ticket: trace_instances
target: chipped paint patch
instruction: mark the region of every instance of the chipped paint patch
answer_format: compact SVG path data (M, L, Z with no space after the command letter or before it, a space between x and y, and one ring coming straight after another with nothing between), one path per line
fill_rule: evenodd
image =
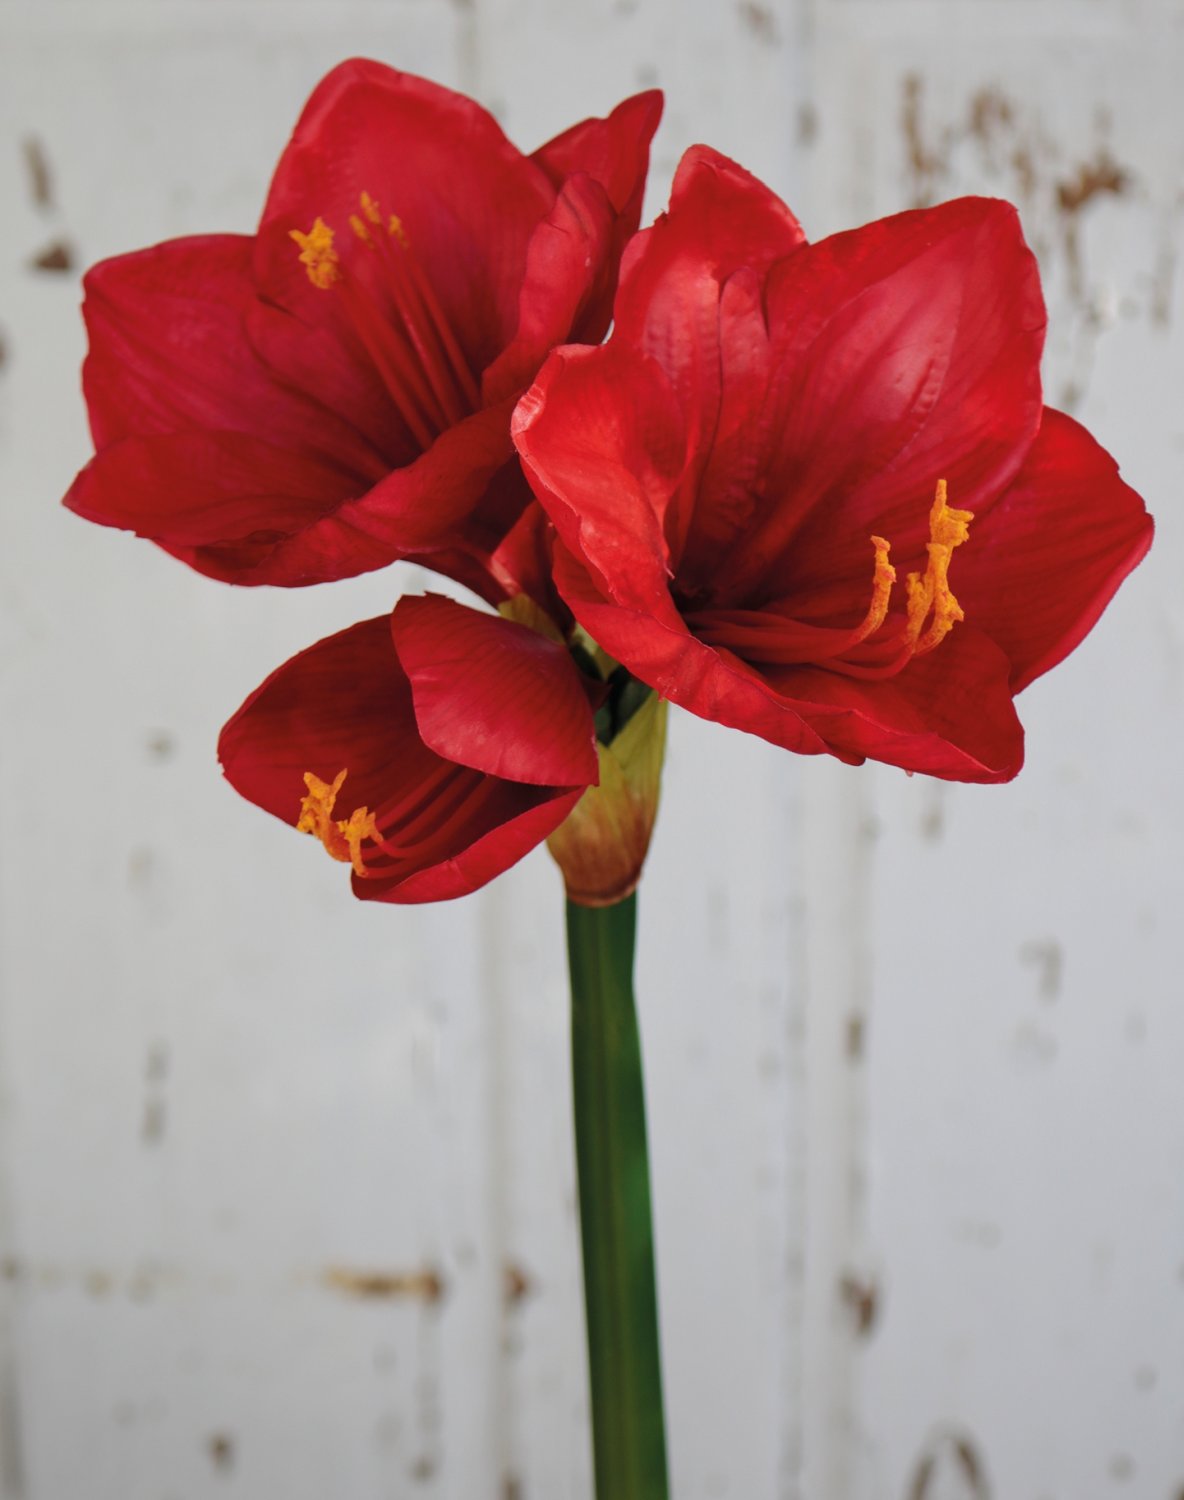
M973 1437L965 1431L947 1429L938 1432L927 1444L916 1465L907 1494L907 1500L990 1500L991 1492L987 1478L984 1459Z
M381 1300L406 1298L436 1305L443 1300L446 1288L441 1273L430 1267L413 1271L362 1270L340 1266L327 1268L322 1278L325 1285L333 1290L359 1300Z

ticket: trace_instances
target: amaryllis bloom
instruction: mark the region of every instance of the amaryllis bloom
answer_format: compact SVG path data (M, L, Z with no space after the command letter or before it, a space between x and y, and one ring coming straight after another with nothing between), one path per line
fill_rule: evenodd
M557 534L555 581L575 616L601 647L663 696L707 718L753 732L794 751L878 760L952 780L1008 780L1021 766L1024 740L1012 697L1077 646L1151 542L1152 522L1108 455L1075 420L1042 405L1039 365L1046 320L1036 267L1010 205L969 198L897 216L810 245L787 207L734 163L701 146L685 155L667 213L626 251L611 340L599 349L557 349L515 414L516 444Z
M527 157L515 149L491 116L468 97L373 62L354 60L336 67L316 88L278 165L257 234L193 236L106 261L87 275L85 313L91 343L83 379L97 453L67 495L67 505L91 520L136 531L206 574L235 583L308 584L357 574L402 557L417 557L497 598L514 588L498 584L494 555L530 500L508 437L511 408L554 343L600 339L608 324L621 249L637 225L651 139L661 108L660 94L638 94L604 119L587 120Z
M556 829L599 775L593 713L601 693L576 668L565 647L518 623L481 613L439 596L401 599L392 616L365 621L324 640L285 663L252 694L223 730L218 751L228 780L247 799L319 840L333 858L351 866L354 893L364 899L405 903L452 898L473 891L511 865Z

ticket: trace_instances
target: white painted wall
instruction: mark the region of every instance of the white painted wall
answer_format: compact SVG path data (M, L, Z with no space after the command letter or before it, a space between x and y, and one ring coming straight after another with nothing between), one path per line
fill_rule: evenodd
M524 147L654 81L669 92L649 206L659 208L680 149L699 138L734 154L788 196L813 236L934 196L984 190L1015 198L1042 257L1053 320L1046 385L1114 450L1159 517L1157 549L1080 652L1022 699L1030 763L1009 788L962 788L790 757L681 715L673 720L665 802L642 896L640 995L648 1063L673 1476L677 1500L1179 1500L1184 1490L1184 940L1182 365L1179 247L1184 200L1184 7L1175 0L566 0L0 0L0 789L0 1495L5 1500L325 1500L585 1500L589 1493L559 882L543 853L466 903L403 911L352 904L337 868L226 790L212 758L219 723L276 662L423 580L413 570L307 592L233 591L196 577L145 545L69 517L56 502L86 454L77 273L31 266L60 239L77 265L175 233L252 227L272 165L308 90L331 63L359 51L475 92ZM1058 190L1109 158L1127 184L1067 215ZM52 173L52 202L35 203L23 141L37 140Z

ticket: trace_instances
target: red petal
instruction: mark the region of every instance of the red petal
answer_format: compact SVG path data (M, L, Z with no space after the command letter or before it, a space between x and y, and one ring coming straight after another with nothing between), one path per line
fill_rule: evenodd
M530 235L551 207L555 192L543 171L509 143L494 119L474 101L428 81L356 58L337 67L315 88L278 166L260 226L255 264L260 286L275 300L315 326L331 315L327 295L310 285L287 234L292 228L307 230L318 215L342 236L342 250L362 192L368 192L384 212L399 215L416 258L429 272L433 286L474 370L481 371L505 345L517 324L519 293Z
M599 645L663 697L707 719L751 732L787 749L806 754L822 753L829 747L757 672L729 654L720 653L694 638L670 601L648 608L630 608L605 600L577 559L560 543L555 552L556 581L574 614Z
M328 508L349 497L354 487L348 477L296 451L276 447L246 433L188 431L119 441L103 449L79 475L66 498L66 505L90 520L127 529L169 546L184 548L251 542L272 548L277 537L310 525Z
M338 465L369 483L386 469L380 456L355 427L334 412L276 380L246 339L245 320L256 299L250 273L251 239L222 234L177 240L99 263L86 274L84 310L90 345L84 368L84 387L96 446L102 447L118 440L195 429L240 431Z
M442 596L402 598L393 613L391 627L398 657L410 680L419 731L426 745L450 760L514 781L556 786L593 785L599 780L593 715L581 675L565 648L516 623L477 612Z
M535 152L533 158L546 171L557 189L576 173L585 173L603 186L616 216L606 257L607 274L601 277L595 293L585 304L579 321L554 342L599 343L609 326L620 256L639 223L649 161L650 144L661 117L663 102L660 91L654 90L631 97L618 105L606 119L589 119L573 127Z
M547 174L557 191L566 179L577 173L587 173L604 187L616 212L627 219L632 216L634 229L639 218L652 138L662 117L663 97L660 90L649 90L624 100L605 118L590 118L576 124L534 151L532 158Z
M376 813L389 839L406 844L406 854L397 859L369 844L363 846L369 877L354 877L354 893L364 898L398 902L444 899L470 892L509 866L557 827L583 791L521 786L450 765L423 745L416 728L409 687L393 650L388 616L354 626L321 642L285 663L252 694L223 730L218 750L227 778L243 796L292 825L298 820L308 770L330 783L342 769L348 772L339 797L342 817L361 805Z
M515 441L532 486L566 545L589 564L604 592L635 605L667 598L667 555L661 522L682 470L686 440L678 404L659 366L614 341L595 349L566 348L555 351L515 411L512 425Z
M483 399L490 401L517 394L532 380L550 349L571 339L573 329L582 323L584 310L592 305L610 307L617 269L613 249L614 216L603 187L584 174L566 182L550 214L536 229L530 244L521 292L519 325L514 339L485 373L482 382Z
M936 479L947 478L951 505L978 512L1012 479L1037 430L1041 406L1039 364L1045 321L1036 265L1022 238L1014 208L995 200L964 199L890 218L803 249L773 270L766 294L776 382L765 409L766 445L773 450L763 489L768 499L764 522L741 535L716 587L733 599L790 592L795 586L853 577L864 567L864 542L873 531L887 536L902 561L922 553Z
M910 663L896 678L866 682L812 667L759 672L728 652L716 650L693 637L672 604L651 612L622 608L598 596L587 574L561 545L556 550L556 580L578 620L604 649L664 697L706 719L753 733L784 748L806 754L827 752L854 764L867 757L939 777L972 782L1006 780L1015 775L1022 763L1022 733L1008 690L1006 657L985 635L961 626L935 651Z
M796 710L826 742L828 748L846 758L866 757L939 778L967 782L1000 782L1014 778L1023 764L1023 731L1013 706L1008 680L1008 662L1002 651L982 632L960 624L937 649L908 663L897 676L870 682L816 668L790 668L768 676L787 704Z
M1077 422L1057 411L1046 409L1041 429L1014 484L972 529L955 590L968 620L991 636L1011 658L1014 693L1065 658L1092 628L1125 577L1143 557L1152 541L1153 525L1139 496L1119 478L1117 463Z
M64 503L90 520L131 530L154 540L208 576L243 585L301 586L352 576L406 557L420 557L496 598L504 592L487 578L487 559L530 498L515 466L514 484L492 484L513 459L508 429L509 403L478 413L444 433L422 457L361 494L350 477L308 457L234 432L188 432L122 442L103 450L77 478ZM449 549L457 549L456 566L451 565Z
M622 270L621 287L614 313L616 332L657 356L681 390L677 369L682 342L702 331L693 315L696 304L710 312L718 296L718 287L743 266L761 272L805 243L804 231L788 207L765 185L733 161L706 146L692 146L682 157L672 186L669 211L631 241Z

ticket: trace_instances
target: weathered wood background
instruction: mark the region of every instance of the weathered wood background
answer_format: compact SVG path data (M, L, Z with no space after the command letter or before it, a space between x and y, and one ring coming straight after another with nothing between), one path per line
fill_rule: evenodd
M1030 764L1009 788L967 789L792 757L680 715L673 721L665 801L642 901L640 991L648 1065L674 1489L679 1500L1176 1500L1184 1493L1184 674L1182 223L1184 219L1184 7L1175 0L236 0L0 0L0 938L0 1490L5 1500L392 1500L586 1500L589 1482L558 878L542 853L466 903L400 912L352 904L338 868L225 789L212 754L223 717L283 657L423 582L412 571L301 593L234 591L195 577L142 543L81 524L56 504L88 449L79 385L78 270L98 257L184 232L252 228L272 165L310 87L341 56L365 53L475 93L526 147L645 84L668 90L649 207L659 209L680 150L700 138L734 155L784 193L814 237L901 207L971 190L1014 198L1043 263L1052 316L1046 387L1114 451L1159 518L1158 547L1084 648L1023 698Z

